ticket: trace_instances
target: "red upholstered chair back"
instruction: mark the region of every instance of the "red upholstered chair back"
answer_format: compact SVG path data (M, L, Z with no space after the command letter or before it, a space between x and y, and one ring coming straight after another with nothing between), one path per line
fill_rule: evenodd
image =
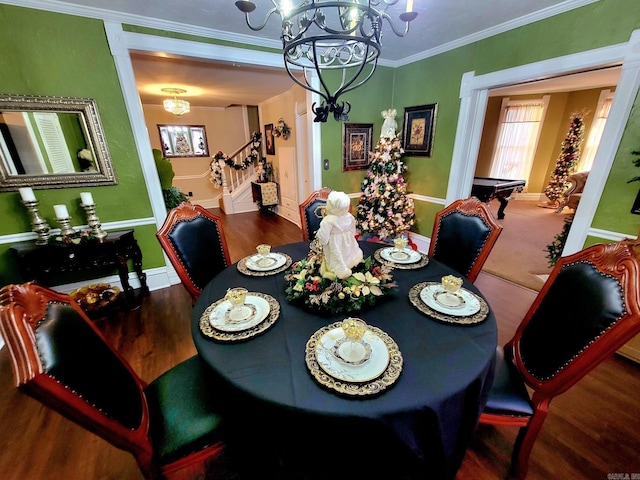
M220 218L207 211L203 207L185 202L171 210L168 214L163 225L156 235L162 247L185 287L191 296L194 303L207 283L218 273L231 264L230 257L222 224Z
M476 198L472 197L467 199L456 200L444 209L436 213L428 255L433 258L444 263L466 277L471 283L475 281L500 234L503 226L498 225L487 205Z

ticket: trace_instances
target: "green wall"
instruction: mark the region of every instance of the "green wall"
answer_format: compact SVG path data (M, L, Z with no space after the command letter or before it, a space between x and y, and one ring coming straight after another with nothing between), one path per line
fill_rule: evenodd
M438 109L432 157L405 157L409 171L406 176L410 190L421 195L445 199L452 157L460 104L460 81L465 72L473 71L479 75L556 57L616 44L628 42L632 32L640 27L640 13L637 0L602 0L595 3L455 49L396 69L394 73L392 107L398 109L400 125L404 108L421 104L438 103ZM626 181L637 173L631 163L630 150L640 148L640 103L637 99L592 227L620 232L637 233L640 217L628 213L639 185L627 185ZM418 208L416 232L426 236L430 236L434 209ZM352 103L357 104L380 96L382 92L374 90L376 84L367 84L352 93ZM325 174L324 183L331 187L342 185L337 172L330 171ZM332 138L324 133L332 126L323 126L322 154L331 147Z
M395 69L379 66L372 80L342 98L352 104L350 123L373 123L373 142L377 141L382 123L381 111L390 108L397 108L398 131L402 129L404 107L434 103L438 104L432 157L404 157L408 167L407 179L410 191L425 197L445 199L460 105L459 90L463 73L474 70L477 75L628 41L633 30L640 28L637 0L602 0L593 4ZM152 217L141 168L115 67L101 21L0 4L0 69L0 92L7 93L85 97L96 99L119 185L90 188L98 206L97 213L104 223ZM640 100L636 100L593 224L594 228L636 234L640 218L629 213L639 185L625 183L638 173L631 163L631 151L640 148ZM322 126L322 158L330 160L330 168L323 172L322 184L351 193L359 192L364 171L342 172L342 124L330 120ZM79 193L86 188L36 190L42 214L55 227L53 204L67 204L74 225L86 223L79 205ZM0 236L30 231L29 218L17 192L0 193ZM155 237L155 225L136 228L136 234L144 255L144 268L162 266L164 261ZM426 236L430 235L435 213L442 208L440 203L418 201L416 205L417 223L415 231ZM0 245L0 275L6 281L20 281L7 254L8 245ZM127 25L127 30L226 45L230 43Z
M5 93L92 98L96 101L119 185L111 186L35 190L41 213L52 228L57 228L53 208L53 204L66 204L72 219L72 225L86 224L85 212L81 209L79 199L81 191L91 191L97 205L97 214L103 223L153 217L126 109L114 63L107 42L102 21L5 5L0 5L0 71L0 92ZM20 201L19 192L2 192L0 196L0 236L31 231L30 221L27 211ZM143 252L144 269L165 265L162 253L155 237L155 225L136 228L136 236ZM9 244L0 245L0 281L9 282L23 281L8 253Z

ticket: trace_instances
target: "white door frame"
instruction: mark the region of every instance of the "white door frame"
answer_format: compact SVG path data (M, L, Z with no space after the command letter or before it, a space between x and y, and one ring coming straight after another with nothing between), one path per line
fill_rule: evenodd
M640 86L640 29L632 33L629 42L564 56L477 76L474 71L465 73L462 77L460 94L461 102L446 200L447 205L459 198L465 198L470 195L482 132L489 90L530 81L544 79L621 63L621 74L612 106L592 168L563 251L564 256L583 249L586 238L590 233L590 228L634 101Z
M166 216L166 212L151 145L138 92L129 51L160 52L189 57L249 64L253 65L284 68L281 54L197 42L159 36L127 32L122 29L122 24L118 22L104 21L108 41L115 63L132 128L138 155L141 161L144 176L157 226L161 226ZM320 159L320 146L321 142L319 126L314 126L309 140L312 153L308 158L312 185L321 185ZM309 105L316 100L315 95L307 91L307 101Z

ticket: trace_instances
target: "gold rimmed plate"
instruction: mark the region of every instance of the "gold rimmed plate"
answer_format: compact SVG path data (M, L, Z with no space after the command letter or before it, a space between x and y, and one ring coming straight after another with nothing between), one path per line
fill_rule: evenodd
M428 256L414 250L406 248L397 252L395 247L384 247L374 251L374 258L379 262L386 265L390 265L397 269L416 269L421 268L427 265L429 261Z
M370 325L362 340L371 346L370 358L359 365L341 361L335 353L336 344L340 345L345 337L341 322L337 322L320 329L313 334L307 343L305 349L305 360L310 373L318 383L339 393L352 396L365 396L374 395L382 392L394 384L398 379L402 370L403 361L402 356L396 343L390 336L380 329Z
M258 254L254 254L241 259L237 264L237 268L240 273L249 276L268 276L283 272L292 265L292 260L290 256L285 253L277 252L271 252L266 257L262 257Z
M252 306L251 310L255 309L255 314L248 315L242 322L228 322L230 302L224 299L215 302L205 309L200 319L200 329L203 335L221 342L236 342L246 340L263 333L274 325L280 315L280 306L277 300L272 296L258 292L248 292L246 299L246 303Z
M469 290L461 289L457 292L464 301L464 304L455 306L446 306L436 300L433 295L443 291L440 282L423 282L413 286L409 292L409 299L413 306L433 319L449 324L464 325L474 325L483 322L489 314L489 308L484 299Z

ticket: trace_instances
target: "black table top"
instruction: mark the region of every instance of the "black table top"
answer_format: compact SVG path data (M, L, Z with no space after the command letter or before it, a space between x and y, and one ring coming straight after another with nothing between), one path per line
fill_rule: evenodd
M194 306L192 320L192 334L197 351L235 394L265 407L273 407L294 414L325 419L355 419L373 424L396 437L419 459L427 463L430 472L440 472L436 478L454 477L483 406L485 397L493 379L494 354L497 343L497 327L492 311L484 322L471 326L448 325L431 319L411 305L408 294L411 287L419 282L438 281L453 270L432 259L426 267L413 270L394 269L393 276L399 287L372 308L352 314L381 329L395 340L403 356L403 370L396 384L376 397L357 398L342 396L319 385L308 371L305 362L305 345L310 336L320 328L349 316L345 314L321 316L286 302L284 273L263 277L241 275L234 264L217 275L205 289ZM218 343L200 333L199 321L205 309L212 303L224 297L227 288L238 286L275 296L281 307L281 314L274 326L261 335L243 343L229 344ZM272 247L273 252L288 253L294 262L308 254L308 242ZM384 245L370 242L360 242L365 258ZM479 294L476 287L465 281L464 287Z
M525 185L525 180L503 179L487 177L474 177L473 184L474 187L502 187L504 188L509 187L516 187Z

